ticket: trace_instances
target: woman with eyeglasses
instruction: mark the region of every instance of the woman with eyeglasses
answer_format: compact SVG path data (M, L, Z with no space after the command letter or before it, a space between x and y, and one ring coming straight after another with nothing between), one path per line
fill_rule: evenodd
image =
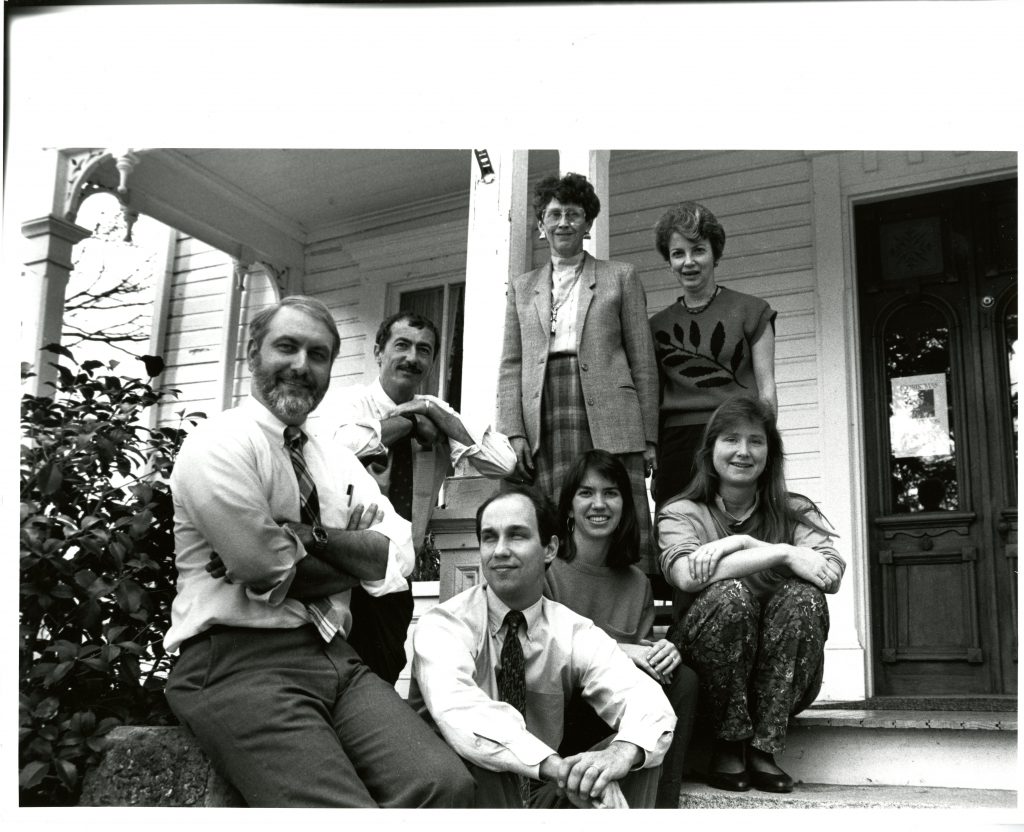
M554 501L564 476L580 454L596 446L616 454L628 470L641 530L641 568L648 573L656 572L645 478L653 471L656 455L658 399L657 367L647 315L646 294L632 264L595 259L582 248L601 206L593 187L582 174L568 173L561 177L549 176L536 185L533 202L539 235L549 243L550 259L543 266L509 281L498 392L498 430L508 436L517 455L516 476L537 486Z

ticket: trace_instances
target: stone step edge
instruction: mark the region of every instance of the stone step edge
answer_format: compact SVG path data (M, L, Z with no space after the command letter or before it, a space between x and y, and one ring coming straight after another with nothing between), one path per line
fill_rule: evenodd
M981 711L935 711L834 709L816 708L804 711L790 719L790 725L796 727L822 726L836 728L919 729L931 730L975 730L1017 732L1017 715L1012 713Z
M793 792L786 794L774 794L754 790L738 793L716 789L702 782L683 781L679 804L679 808L778 808L782 809L803 808L811 809L832 808L893 808L952 809L963 808L1016 809L1018 792L1010 790L936 787L932 786L860 785L838 785L799 782Z

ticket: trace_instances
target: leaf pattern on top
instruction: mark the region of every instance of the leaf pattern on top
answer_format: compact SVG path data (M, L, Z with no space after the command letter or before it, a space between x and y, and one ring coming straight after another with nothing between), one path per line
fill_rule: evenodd
M744 343L742 340L737 342L730 364L734 374L737 371L744 357Z
M654 332L656 352L659 363L664 369L672 369L680 376L695 380L694 385L699 388L714 388L734 383L742 389L747 389L747 385L742 384L736 375L745 355L745 343L741 340L737 342L727 365L720 360L727 336L724 325L721 321L716 323L709 341L710 355L699 352L703 336L698 322L691 319L687 333L679 322L673 324L671 334L661 329Z
M725 329L723 324L720 320L715 327L712 334L710 344L711 350L711 354L716 361L718 360L725 342Z

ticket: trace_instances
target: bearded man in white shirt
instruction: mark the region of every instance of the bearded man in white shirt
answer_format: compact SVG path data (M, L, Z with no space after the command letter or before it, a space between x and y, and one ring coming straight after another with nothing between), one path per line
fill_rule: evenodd
M412 522L414 548L420 553L442 481L463 461L485 477L502 478L514 473L516 455L507 437L488 426L472 426L441 398L418 392L434 367L442 341L433 321L414 312L401 311L382 321L375 335L374 353L380 375L368 385L344 387L328 396L317 419L320 431L345 445L367 466L399 514ZM393 684L406 662L405 639L414 612L411 591L376 598L356 588L352 596L353 626L349 642L376 673Z
M476 806L492 808L550 807L569 803L583 808L654 807L661 761L671 744L676 718L658 683L637 668L610 637L588 619L543 596L545 570L558 552L556 513L547 498L531 487L514 485L480 505L476 518L484 585L476 585L423 614L416 627L410 704L429 716L453 749L464 759L476 783ZM588 751L563 759L556 751L562 739L564 707L576 690L617 733Z
M405 589L414 558L409 523L397 515L357 459L344 448L325 446L304 431L306 419L325 394L341 339L329 310L319 300L293 295L257 315L251 323L248 357L252 376L251 399L200 424L184 442L172 475L178 581L165 647L180 652L165 691L174 714L192 731L215 767L238 789L250 806L283 807L463 806L471 800L472 782L456 757L396 694L395 690L370 671L345 639L351 625L350 594L354 585L377 597Z

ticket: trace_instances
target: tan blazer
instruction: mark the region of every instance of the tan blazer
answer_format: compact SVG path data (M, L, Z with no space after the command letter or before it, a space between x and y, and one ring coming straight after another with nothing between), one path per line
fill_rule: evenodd
M648 321L645 292L633 265L621 262L597 260L585 254L577 314L577 351L582 391L594 446L615 453L644 451L645 442L657 442L658 404L658 370ZM524 436L535 454L541 439L540 406L549 347L552 270L550 262L509 282L502 354L499 371L497 429L509 437Z

